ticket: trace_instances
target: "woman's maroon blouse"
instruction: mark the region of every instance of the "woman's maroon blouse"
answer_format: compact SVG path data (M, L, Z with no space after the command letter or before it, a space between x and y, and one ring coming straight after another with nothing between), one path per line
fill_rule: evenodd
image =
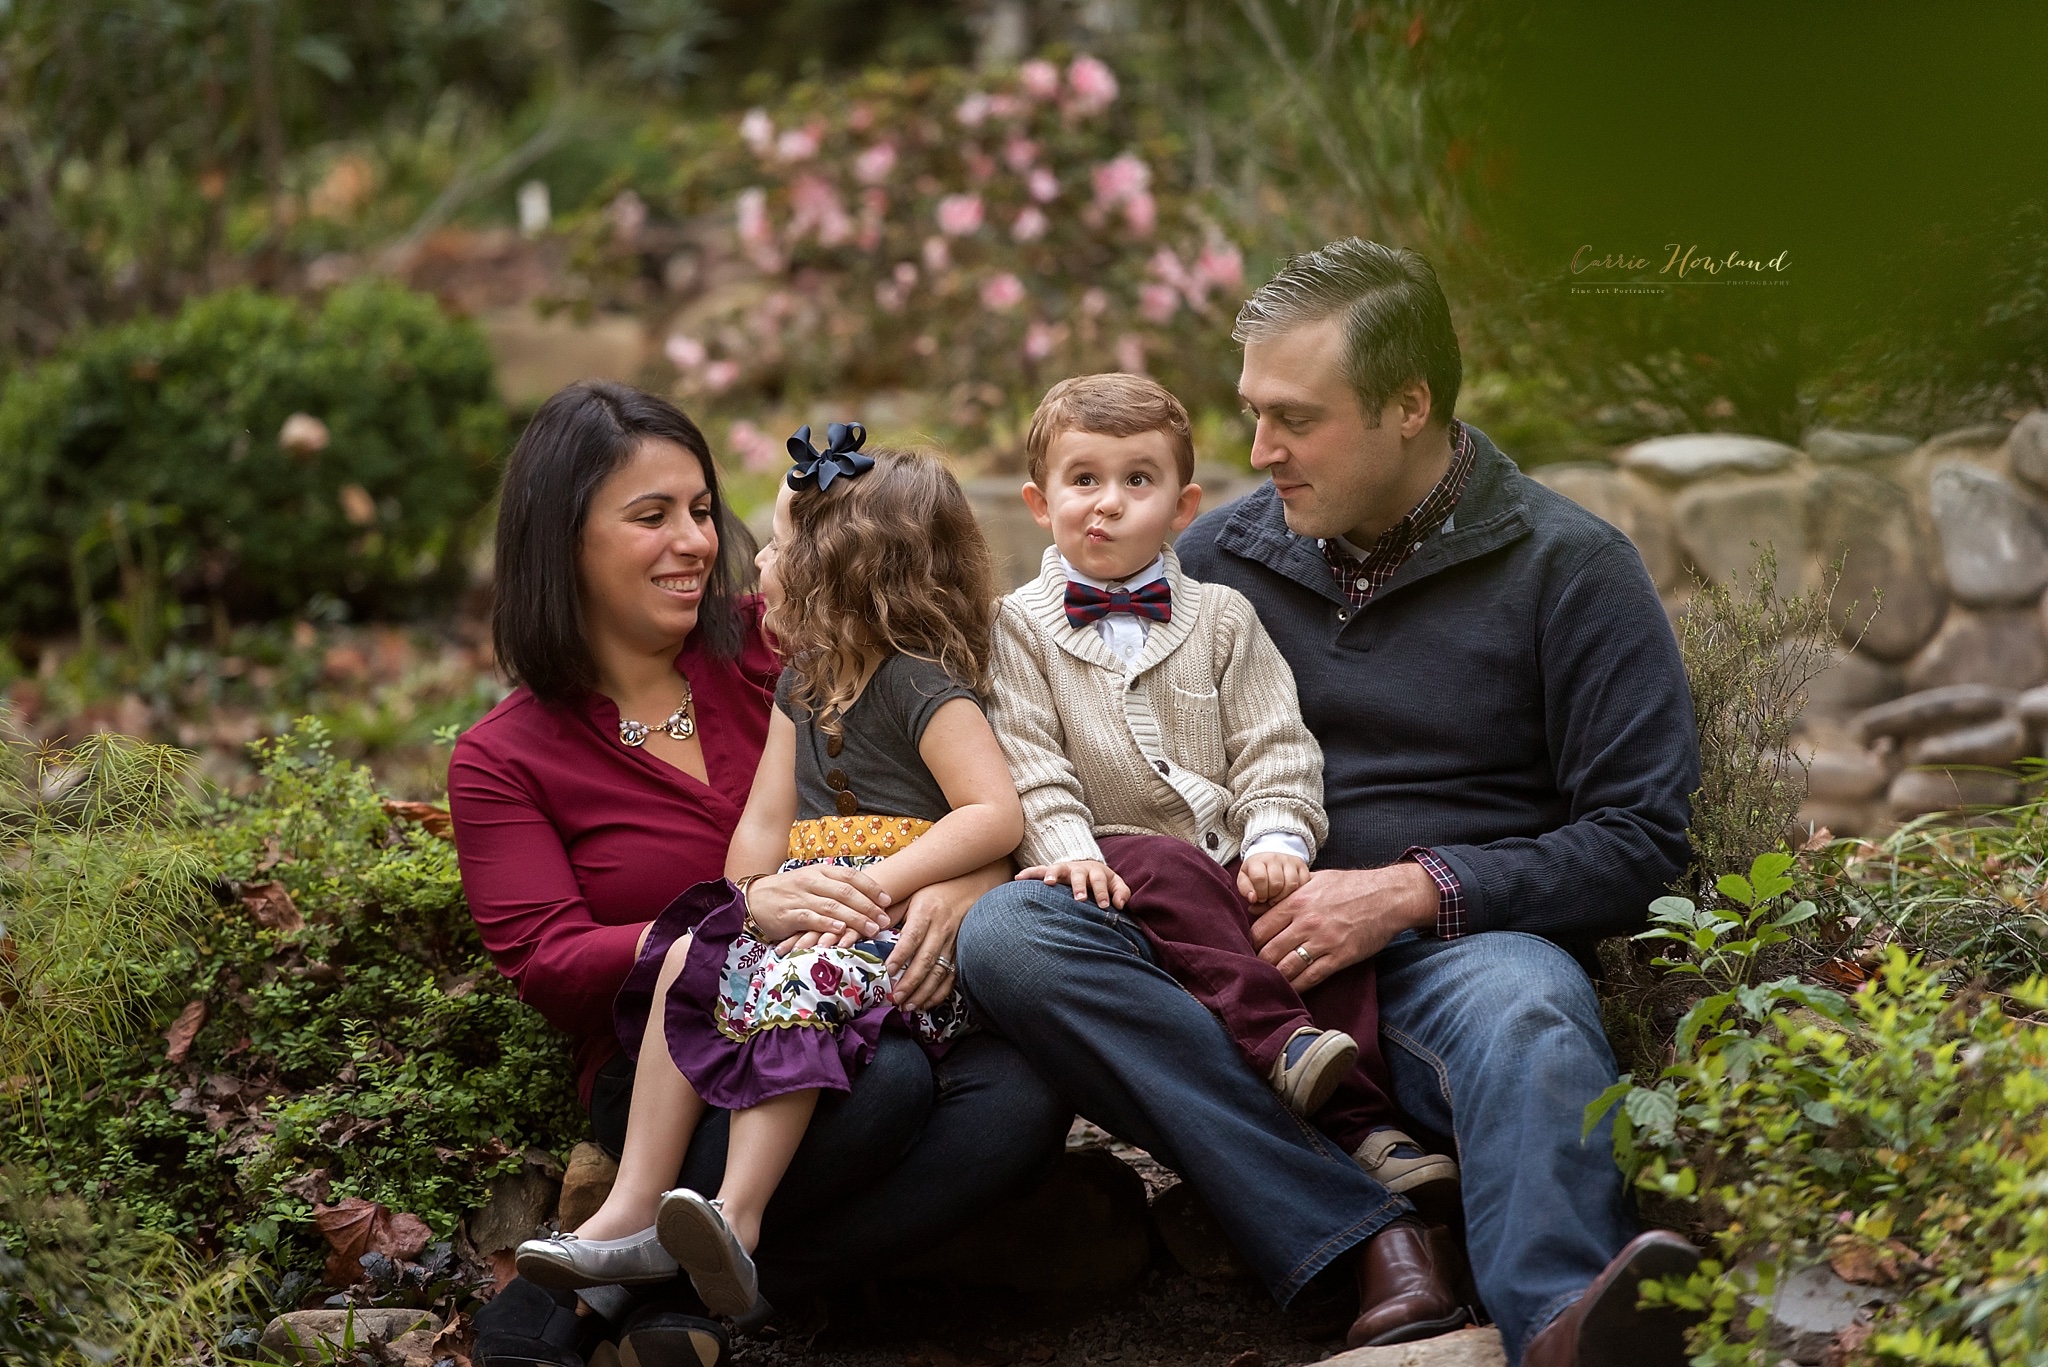
M765 741L779 662L760 631L761 600L751 597L742 604L749 626L740 659L720 662L700 652L694 635L677 656L676 667L690 680L709 783L701 782L654 755L619 743L617 705L600 694L579 703L550 707L520 687L460 737L451 760L449 792L460 871L472 915L498 968L551 1023L575 1037L580 1091L587 1103L593 1075L614 1051L611 1002L633 962L640 933L675 897L699 881L722 877L728 845L740 819Z

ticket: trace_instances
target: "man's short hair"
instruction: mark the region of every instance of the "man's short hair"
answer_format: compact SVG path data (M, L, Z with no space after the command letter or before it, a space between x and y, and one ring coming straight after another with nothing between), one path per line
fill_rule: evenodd
M1446 299L1431 265L1418 253L1352 237L1294 256L1240 307L1232 337L1241 343L1263 340L1341 314L1346 342L1345 367L1369 425L1376 426L1387 403L1408 384L1420 378L1427 383L1432 401L1431 420L1448 425L1453 415L1462 375L1461 352Z
M1165 433L1174 452L1178 477L1183 486L1193 480L1194 452L1190 420L1184 406L1169 390L1147 376L1113 372L1067 378L1052 387L1040 402L1029 425L1025 442L1029 479L1043 487L1047 474L1047 456L1053 442L1062 432L1079 431L1114 437L1131 437L1154 431Z

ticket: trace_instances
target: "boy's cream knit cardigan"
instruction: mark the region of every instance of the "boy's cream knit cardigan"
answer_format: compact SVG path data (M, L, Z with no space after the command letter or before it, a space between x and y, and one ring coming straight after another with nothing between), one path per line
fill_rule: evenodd
M1143 650L1126 668L1091 628L1072 628L1063 612L1067 581L1056 549L1047 549L1039 577L1002 600L995 630L989 715L1020 792L1027 827L1017 857L1025 866L1101 857L1096 835L1161 833L1188 841L1224 863L1260 833L1286 829L1305 838L1312 856L1329 829L1322 805L1322 752L1302 721L1293 676L1245 597L1227 586L1188 579L1170 547L1164 554L1172 596L1171 620L1152 624Z

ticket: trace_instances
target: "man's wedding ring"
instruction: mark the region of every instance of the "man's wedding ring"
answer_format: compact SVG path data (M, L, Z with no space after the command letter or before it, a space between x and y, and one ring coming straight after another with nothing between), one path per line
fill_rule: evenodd
M947 973L953 973L955 966L945 955L937 955L934 961L935 965Z
M1302 960L1305 966L1313 963L1313 957L1306 948L1305 946L1297 946L1294 951Z

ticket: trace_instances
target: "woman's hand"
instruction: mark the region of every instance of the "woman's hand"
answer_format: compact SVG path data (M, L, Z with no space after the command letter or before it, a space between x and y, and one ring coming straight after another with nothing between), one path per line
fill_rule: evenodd
M970 908L982 895L1009 879L1011 864L1005 857L964 876L918 889L907 901L900 936L887 964L895 983L892 996L897 1006L914 1010L928 1009L943 1001L956 984L957 969L953 966L958 930Z
M865 873L843 867L819 865L758 877L747 886L746 903L764 942L788 942L807 935L830 936L850 944L856 938L871 938L892 923L888 895Z

